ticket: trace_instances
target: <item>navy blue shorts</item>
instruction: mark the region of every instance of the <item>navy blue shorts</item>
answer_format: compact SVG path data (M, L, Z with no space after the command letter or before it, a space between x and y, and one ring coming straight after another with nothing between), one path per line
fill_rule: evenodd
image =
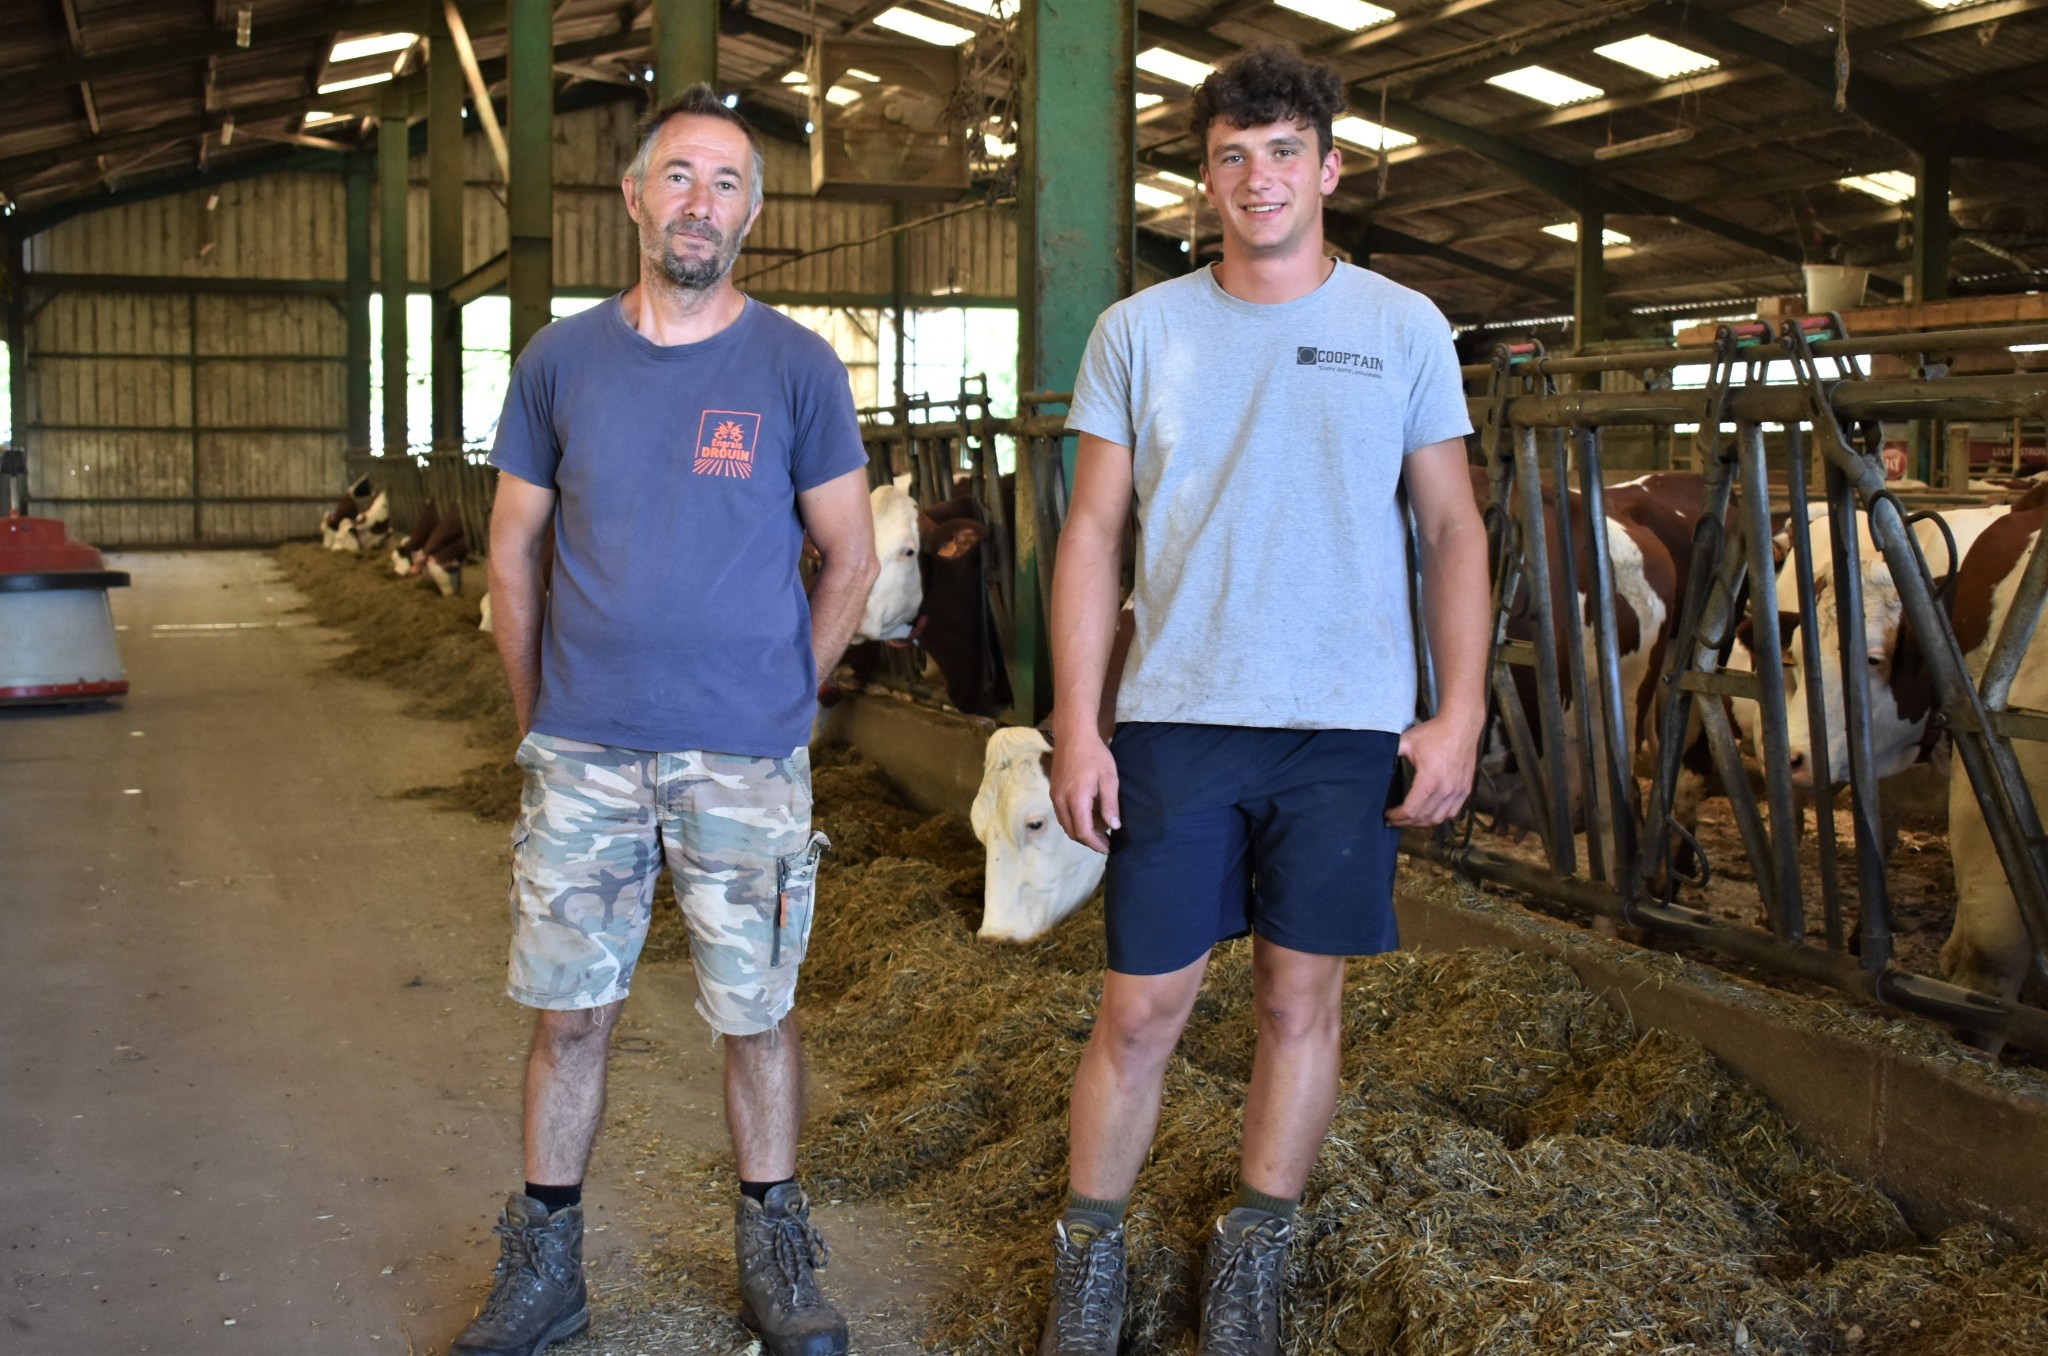
M1121 828L1112 833L1105 881L1108 964L1119 974L1148 975L1175 972L1205 955L1218 942L1250 932L1289 949L1326 955L1374 955L1399 945L1392 900L1399 834L1383 817L1397 801L1398 735L1378 731L1277 729L1134 722L1119 726L1110 744L1118 771Z

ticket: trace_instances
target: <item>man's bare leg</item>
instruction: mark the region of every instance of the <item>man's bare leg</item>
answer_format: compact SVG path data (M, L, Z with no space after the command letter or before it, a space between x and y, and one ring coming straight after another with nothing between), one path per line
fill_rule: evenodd
M605 1107L609 1040L623 1006L623 1000L597 1008L538 1012L528 1061L525 1089L525 1169L527 1181L539 1185L574 1185L582 1182Z
M1136 976L1107 972L1093 1031L1081 1059L1071 1099L1070 1138L1070 1186L1078 1196L1110 1201L1128 1198L1147 1154L1160 1117L1164 1070L1190 1014L1206 970L1207 954L1182 969L1165 975Z
M1298 952L1254 937L1253 984L1258 1030L1252 1077L1244 1114L1241 1179L1248 1187L1284 1201L1299 1198L1332 1120L1341 1071L1342 1000L1346 958Z
M800 1036L793 1012L771 1030L753 1035L723 1037L725 1110L739 1176L743 1181L778 1182L793 1177L803 1116L803 1074Z

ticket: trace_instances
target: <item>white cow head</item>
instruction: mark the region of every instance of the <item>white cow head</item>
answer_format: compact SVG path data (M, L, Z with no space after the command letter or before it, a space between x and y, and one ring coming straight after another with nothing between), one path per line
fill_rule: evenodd
M1068 837L1054 816L1045 762L1051 746L1038 730L1012 727L997 730L986 745L983 780L970 812L973 831L986 848L985 903L979 939L1027 943L1045 934L1091 895L1103 876L1106 858Z
M1864 641L1875 775L1880 779L1902 773L1916 762L1926 738L1932 698L1931 679L1916 654L1893 573L1872 540L1866 515L1859 514ZM1816 567L1816 635L1822 659L1820 679L1824 701L1829 777L1838 786L1850 777L1846 705L1840 659L1841 637L1836 598L1830 585L1828 520L1817 516L1811 537ZM1788 745L1793 783L1804 790L1813 787L1812 738L1804 684L1808 681L1796 614L1782 624L1785 652ZM1959 558L2006 508L1951 510L1943 514ZM1930 569L1940 578L1950 567L1948 541L1930 520L1914 524L1914 535ZM1784 588L1780 588L1780 609L1787 607Z
M917 504L905 490L892 484L876 487L870 497L880 571L873 586L855 638L862 640L902 640L909 636L922 602Z

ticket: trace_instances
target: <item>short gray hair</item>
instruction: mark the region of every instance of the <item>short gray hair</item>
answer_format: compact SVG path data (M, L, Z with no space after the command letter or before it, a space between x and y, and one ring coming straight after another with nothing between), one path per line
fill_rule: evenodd
M722 101L708 83L697 82L651 111L641 123L638 149L623 176L635 184L637 195L642 187L655 139L669 120L677 116L700 116L717 118L739 128L746 137L752 156L751 209L760 207L764 191L765 158L760 139L746 119Z

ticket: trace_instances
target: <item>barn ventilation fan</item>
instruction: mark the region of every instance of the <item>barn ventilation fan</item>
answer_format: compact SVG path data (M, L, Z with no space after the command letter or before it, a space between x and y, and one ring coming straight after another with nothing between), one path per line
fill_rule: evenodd
M939 201L958 198L969 188L969 161L962 119L957 116L961 76L959 51L927 44L823 39L812 46L808 64L813 192L825 197Z

